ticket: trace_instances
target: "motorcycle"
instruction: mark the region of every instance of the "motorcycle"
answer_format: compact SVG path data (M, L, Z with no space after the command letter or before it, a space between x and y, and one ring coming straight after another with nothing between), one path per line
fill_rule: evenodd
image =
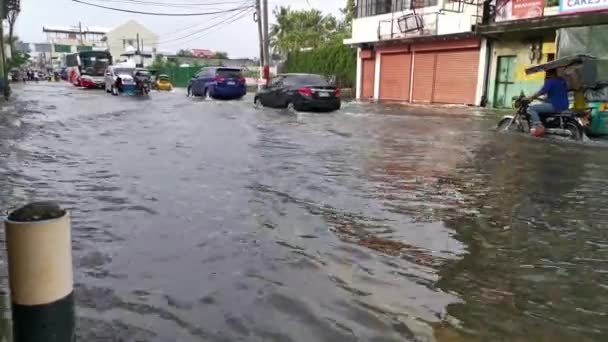
M545 135L565 137L574 140L582 140L585 135L585 127L587 126L590 114L589 111L566 110L559 113L545 115L541 115L541 121L545 128ZM517 110L514 115L507 115L502 117L497 126L497 131L512 131L529 133L532 126L530 116L527 112L530 102L523 93L518 97L514 97L514 106Z
M145 96L149 94L150 90L150 83L147 79L145 80L139 80L136 82L135 93L137 95Z

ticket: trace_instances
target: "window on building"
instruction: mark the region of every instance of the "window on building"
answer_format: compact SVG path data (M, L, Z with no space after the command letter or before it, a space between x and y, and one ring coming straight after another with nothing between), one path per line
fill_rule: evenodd
M433 6L438 6L438 0L357 0L357 17L365 17L377 15L394 12L406 11L415 8L421 8Z
M76 34L74 33L70 33L69 35L68 33L68 38L71 39L76 39Z

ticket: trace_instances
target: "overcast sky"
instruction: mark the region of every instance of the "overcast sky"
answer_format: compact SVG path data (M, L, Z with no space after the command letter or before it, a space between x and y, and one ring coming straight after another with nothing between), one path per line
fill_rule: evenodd
M99 8L95 8L68 0L21 0L22 10L16 26L16 33L24 42L45 42L46 38L42 31L42 26L66 26L77 25L80 20L83 26L96 26L113 27L131 19L136 20L160 36L162 51L173 52L183 48L205 48L217 51L226 51L232 57L253 57L258 55L258 45L257 24L253 21L252 14L246 14L240 19L230 24L215 25L228 19L238 17L238 12L197 17L162 17L118 12ZM228 4L203 6L185 9L126 4L124 0L82 0L107 6L125 8L151 12L208 12L217 9L225 9L235 5ZM344 6L347 0L269 0L270 9L280 6L290 6L298 9L315 8L338 16L340 8ZM134 2L162 2L175 4L234 3L241 0L136 0ZM203 33L195 33L210 26L214 26ZM250 3L254 0L242 0Z

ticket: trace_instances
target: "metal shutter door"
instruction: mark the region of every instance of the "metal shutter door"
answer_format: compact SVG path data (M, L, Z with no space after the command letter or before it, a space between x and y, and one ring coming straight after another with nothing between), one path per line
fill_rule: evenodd
M479 53L479 48L472 50L465 50L438 52L437 55L435 75L435 82L433 96L433 102L441 103L462 104L474 104L476 92L478 75Z
M361 90L361 98L366 99L374 97L374 89L375 67L375 59L362 59L362 76L361 85L362 89Z
M424 102L428 103L432 102L433 96L433 91L435 75L435 69L436 53L432 52L430 53L415 53L413 58L414 60L414 69L413 92L413 102Z
M389 54L381 54L380 87L379 99L383 100L409 101L409 95L411 56L409 53L391 53Z

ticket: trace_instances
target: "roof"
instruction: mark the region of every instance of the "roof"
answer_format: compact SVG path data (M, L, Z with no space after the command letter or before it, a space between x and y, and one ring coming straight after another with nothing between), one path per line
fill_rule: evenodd
M50 32L71 33L80 33L80 26L43 26L43 32ZM82 33L99 33L104 34L110 31L111 29L106 27L96 26L82 26Z
M590 59L594 59L594 57L589 55L581 54L579 55L575 55L557 59L550 62L530 67L525 70L526 74L531 74L543 71L546 71L555 69L564 68L576 64L580 64L584 61Z

